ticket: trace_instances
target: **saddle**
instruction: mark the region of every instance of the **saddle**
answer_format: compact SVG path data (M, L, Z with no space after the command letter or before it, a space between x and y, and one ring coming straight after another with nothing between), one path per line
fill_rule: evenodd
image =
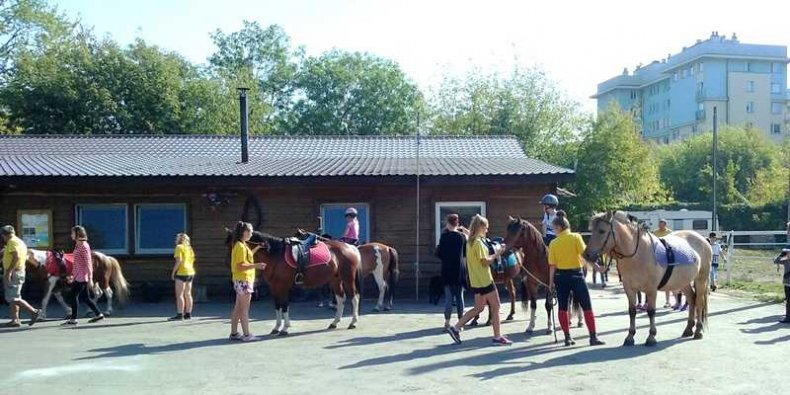
M515 254L511 251L508 251L503 254L491 265L491 269L496 273L502 274L510 267L516 266L517 262ZM490 255L494 254L499 245L503 244L504 240L500 236L492 239L485 238L484 241L488 249Z
M285 260L288 265L297 271L295 282L300 285L304 276L304 271L309 268L316 266L329 264L331 258L331 254L328 246L324 243L319 241L312 245L308 245L299 240L298 242L287 245L285 251Z
M55 253L51 251L47 253L46 266L46 270L49 275L55 277L55 276L59 277L64 278L70 275L73 271L73 254L63 254L63 258L62 261L57 258Z

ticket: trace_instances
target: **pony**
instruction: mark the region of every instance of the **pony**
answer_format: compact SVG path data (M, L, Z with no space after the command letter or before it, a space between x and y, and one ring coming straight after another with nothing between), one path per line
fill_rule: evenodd
M359 318L359 282L361 278L361 259L359 251L354 247L340 241L326 240L318 243L325 243L331 256L327 264L312 265L302 270L303 278L302 287L307 289L316 288L329 284L336 297L337 305L335 317L328 329L336 329L343 315L345 299L350 297L352 304L352 320L347 329L355 329ZM254 231L248 243L261 246L255 253L254 261L266 263L266 268L260 272L260 276L267 284L274 303L276 318L276 325L269 334L283 336L287 336L291 325L289 315L290 292L295 282L297 269L291 266L286 256L291 250L286 238L276 237L266 233ZM226 244L229 248L229 256L233 241L232 231L226 228L227 235Z
M373 310L375 312L391 310L393 305L393 289L398 280L399 274L398 257L398 253L396 249L382 243L376 242L373 242L361 245L357 248L361 257L361 274L363 279L372 273L378 288L379 294L377 303ZM385 305L385 297L388 304Z
M46 313L50 298L54 295L59 304L63 307L67 317L71 316L71 307L64 300L62 295L63 289L69 287L63 280L65 276L70 276L72 268L72 254L66 254L61 251L44 251L33 249L28 249L27 268L33 275L34 281L40 284L45 293L42 299L40 316L46 319ZM115 258L97 251L92 251L93 273L94 286L92 299L95 303L102 295L106 296L106 308L103 314L108 316L113 314L113 298L117 292L118 301L122 305L128 301L129 293L129 285L124 276L119 262Z
M664 238L678 254L687 251L690 258L688 264L673 265L670 261L666 267L659 264L657 250L663 242L652 234L632 216L622 211L595 214L591 217L589 225L591 236L583 255L589 261L596 261L603 253L618 259L618 269L628 301L630 324L628 334L623 345L628 346L634 345L636 306L636 292L644 292L646 296L647 312L650 323L649 335L645 343L646 347L656 345L655 307L658 291L682 291L687 297L689 304L689 316L682 337L689 337L693 335L694 339L702 339L704 331L708 323L708 287L712 250L707 240L696 232L690 231L677 231Z

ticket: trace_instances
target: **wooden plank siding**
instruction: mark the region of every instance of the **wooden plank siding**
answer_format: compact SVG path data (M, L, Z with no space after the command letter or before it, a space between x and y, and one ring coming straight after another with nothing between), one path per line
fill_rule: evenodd
M402 296L414 296L416 248L415 243L416 209L416 189L414 185L390 185L385 182L331 185L325 182L313 186L309 181L299 184L254 186L242 188L226 187L215 190L231 195L228 207L212 210L203 196L208 188L191 186L147 186L142 181L132 186L115 185L108 187L81 181L74 186L60 185L56 188L24 186L0 191L0 224L16 224L17 209L48 209L53 211L53 242L56 249L72 250L69 231L75 222L75 205L94 203L129 203L129 247L134 247L134 203L184 203L187 207L187 225L197 257L198 283L209 287L209 295L227 295L230 274L226 264L225 227L231 227L240 219L247 196L254 195L260 203L262 211L262 230L275 235L292 235L296 227L317 229L321 203L367 202L370 207L370 238L393 246L400 251L401 280L395 294ZM421 186L420 227L421 286L426 289L430 277L439 273L439 263L433 255L435 244L435 203L446 201L485 201L493 235L504 235L508 215L520 215L537 223L543 214L538 201L542 195L554 189L554 183L541 183L512 185L466 185L461 182ZM167 283L172 262L170 255L140 255L133 252L126 256L118 256L128 280L134 284L145 282ZM375 295L372 280L368 279L365 286L366 296Z

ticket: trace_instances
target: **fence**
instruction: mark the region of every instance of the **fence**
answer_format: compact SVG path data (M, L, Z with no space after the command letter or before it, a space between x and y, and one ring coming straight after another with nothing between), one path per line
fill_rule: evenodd
M786 231L731 231L727 232L723 232L727 237L726 264L726 281L728 284L731 280L732 266L734 262L733 258L737 258L734 253L736 247L779 247L790 244L790 238L787 237ZM740 242L735 239L740 237ZM747 241L742 240L747 237ZM784 242L780 241L785 238Z

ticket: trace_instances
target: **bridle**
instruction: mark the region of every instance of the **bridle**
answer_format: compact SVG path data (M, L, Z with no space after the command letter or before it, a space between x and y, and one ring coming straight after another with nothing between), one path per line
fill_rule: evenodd
M524 249L524 246L519 244L522 238L526 238L526 230L527 226L523 223L519 221L519 231L518 235L516 239L517 240L516 245L509 247L509 251L514 251L518 249ZM544 282L528 270L526 264L522 262L521 266L521 270L538 283L548 289L550 288L549 285Z
M636 245L633 253L626 255L621 253L617 251L617 245L616 234L614 230L613 220L607 220L599 218L595 221L607 223L610 229L607 235L602 244L601 250L596 251L597 256L601 254L602 250L607 244L611 236L614 245L611 251L610 255L619 260L621 259L634 257L638 253L640 242L639 244L639 240L641 236L641 228L637 226Z

